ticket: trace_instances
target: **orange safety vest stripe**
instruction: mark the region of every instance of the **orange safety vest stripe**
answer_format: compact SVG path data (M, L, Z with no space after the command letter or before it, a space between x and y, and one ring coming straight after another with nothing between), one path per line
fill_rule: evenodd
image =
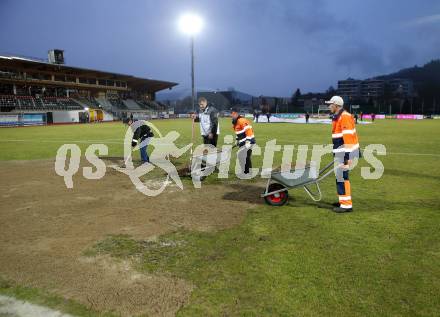
M359 141L355 127L355 122L352 116L347 111L343 111L337 120L333 121L332 128L332 135L337 138L337 137L342 137L344 146L349 148L358 146Z
M252 127L247 119L240 117L237 121L237 122L233 127L234 130L237 134L237 132L241 133L245 132L246 136L252 136L254 133Z

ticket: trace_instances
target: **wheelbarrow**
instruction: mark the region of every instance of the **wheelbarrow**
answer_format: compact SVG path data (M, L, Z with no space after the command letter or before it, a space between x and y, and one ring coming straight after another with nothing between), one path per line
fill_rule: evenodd
M303 171L302 175L297 178L287 178L283 176L281 171L277 172L273 172L267 182L265 192L260 195L268 205L275 206L284 206L288 201L289 197L288 190L296 188L303 187L305 191L313 201L318 202L322 199L322 194L319 183L333 172L333 168L334 162L332 161L318 172L312 164L307 165L302 169L295 169L294 172L299 174L302 170ZM315 187L315 189L311 188Z

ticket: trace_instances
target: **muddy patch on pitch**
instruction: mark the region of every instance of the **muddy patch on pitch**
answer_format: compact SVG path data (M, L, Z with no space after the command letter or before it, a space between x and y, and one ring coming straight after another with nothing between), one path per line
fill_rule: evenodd
M63 178L55 174L53 160L0 162L0 222L2 226L0 233L0 276L20 285L46 289L56 294L73 299L93 309L101 311L113 311L123 316L146 314L158 316L173 316L188 300L193 286L187 282L173 277L142 274L134 270L128 262L106 257L84 258L83 252L109 235L126 234L138 239L150 239L180 229L203 231L219 230L235 226L243 222L247 209L259 202L250 186L248 192L238 185L202 185L202 189L195 189L185 182L183 191L171 183L160 196L148 197L138 192L127 176L108 167L104 178L97 180L88 180L83 177L81 168L73 178L74 188L66 189ZM151 186L156 181L152 177Z

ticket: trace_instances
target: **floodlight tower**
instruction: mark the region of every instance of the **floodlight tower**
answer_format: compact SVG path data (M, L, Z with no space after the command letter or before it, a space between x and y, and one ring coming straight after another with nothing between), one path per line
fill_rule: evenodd
M193 14L184 14L179 20L179 26L181 31L185 34L190 36L190 40L191 62L191 76L192 98L192 103L193 111L195 111L195 94L194 71L194 39L197 34L199 34L203 26L203 22L201 18L197 15Z

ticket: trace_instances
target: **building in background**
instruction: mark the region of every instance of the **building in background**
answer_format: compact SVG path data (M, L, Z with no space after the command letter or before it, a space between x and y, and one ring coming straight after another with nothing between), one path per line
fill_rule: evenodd
M396 92L399 94L401 94L406 97L411 97L415 95L414 86L414 84L412 80L408 79L402 79L396 78L398 79L391 79L387 81L387 83L389 87L391 92Z
M348 102L353 100L366 102L370 100L377 100L384 97L387 93L393 95L399 95L400 97L407 98L414 96L414 88L413 81L409 79L402 79L398 78L394 79L374 79L358 80L350 78L350 79L338 81L338 86L337 93Z
M366 101L370 100L370 98L376 99L384 95L386 82L383 80L368 79L366 80L361 81L360 86L360 96L356 97Z
M337 93L346 100L359 98L361 94L361 86L362 80L358 80L351 78L346 79L348 80L339 80L338 83Z

